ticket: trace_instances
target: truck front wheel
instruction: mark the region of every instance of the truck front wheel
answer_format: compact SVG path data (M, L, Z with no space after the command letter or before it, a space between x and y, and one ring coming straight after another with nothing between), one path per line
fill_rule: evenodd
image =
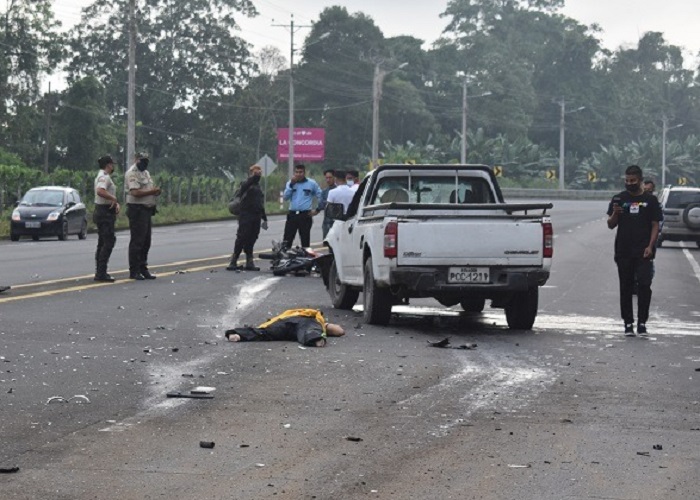
M382 325L387 325L391 317L392 297L389 289L385 288L377 287L373 274L372 259L370 256L365 262L363 291L364 321L369 324Z
M508 325L510 329L526 330L530 330L534 323L537 315L538 303L538 287L533 287L524 292L518 292L514 293L511 299L505 306L505 312Z
M328 290L333 307L337 309L347 310L351 310L357 301L360 292L340 283L335 260L334 259L329 270L328 285Z

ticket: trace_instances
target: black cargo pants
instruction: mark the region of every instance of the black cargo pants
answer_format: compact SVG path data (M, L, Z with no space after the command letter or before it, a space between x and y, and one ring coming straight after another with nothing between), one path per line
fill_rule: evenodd
M259 215L255 214L250 215L244 214L239 217L236 239L234 247L234 256L239 256L242 251L248 256L253 257L253 247L259 236L261 225L261 219Z
M148 270L148 255L151 245L151 236L152 230L151 219L155 208L137 204L127 204L127 215L129 220L130 234L130 238L128 255L129 259L129 268L130 274L140 273Z
M107 273L108 263L116 241L115 230L116 215L115 210L107 205L95 205L95 210L93 214L93 222L96 224L98 233L98 241L95 255L96 267L96 275L103 275Z
M638 257L616 256L615 259L618 269L620 292L620 302L621 316L626 325L634 323L633 296L635 281L637 281L638 323L646 323L648 319L652 292L651 288L653 269L653 260Z

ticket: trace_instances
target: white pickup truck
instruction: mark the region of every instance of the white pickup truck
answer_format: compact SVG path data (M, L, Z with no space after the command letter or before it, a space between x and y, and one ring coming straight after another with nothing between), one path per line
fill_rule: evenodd
M336 220L325 241L332 253L324 266L324 280L335 309L352 309L362 291L365 323L384 325L390 321L392 305L408 302L409 298L432 297L448 308L460 304L465 311L481 312L487 299L491 299L491 307L504 308L509 327L513 329L531 329L537 315L539 287L545 284L549 277L553 251L553 234L551 221L546 212L553 205L546 203L509 204L504 202L501 191L490 168L478 165L384 165L371 172L362 182L346 214L342 214L342 205L329 207L329 214Z

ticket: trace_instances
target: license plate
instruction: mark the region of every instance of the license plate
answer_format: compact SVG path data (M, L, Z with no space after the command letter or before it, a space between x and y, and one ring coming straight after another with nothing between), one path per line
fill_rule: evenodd
M25 222L25 227L28 228L40 228L41 226L41 222L39 221L27 221L29 222Z
M448 273L448 283L490 283L490 271L488 267L450 267Z

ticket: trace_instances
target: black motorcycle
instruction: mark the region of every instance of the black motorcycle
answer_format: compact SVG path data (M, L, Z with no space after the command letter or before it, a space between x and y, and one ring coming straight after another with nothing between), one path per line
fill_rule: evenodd
M273 241L272 251L259 253L259 258L269 260L271 260L271 269L274 276L284 276L291 273L297 276L304 276L316 272L321 273L322 263L328 255L318 253L310 249L305 249L299 246L287 249L283 242L277 242Z

